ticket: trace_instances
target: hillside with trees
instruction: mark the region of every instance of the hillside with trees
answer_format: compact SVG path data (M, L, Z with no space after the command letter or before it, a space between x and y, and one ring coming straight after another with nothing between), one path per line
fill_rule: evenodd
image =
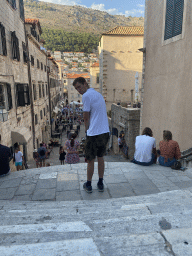
M39 19L43 31L42 38L45 40L47 48L52 50L69 51L83 51L88 53L97 47L101 34L117 26L144 26L144 18L142 17L139 18L130 16L126 17L122 15L111 15L106 12L91 9L80 6L73 6L63 5L48 3L36 0L24 0L25 18L35 18Z

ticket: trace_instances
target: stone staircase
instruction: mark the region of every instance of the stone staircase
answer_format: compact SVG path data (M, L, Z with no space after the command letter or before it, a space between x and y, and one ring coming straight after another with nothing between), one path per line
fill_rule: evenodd
M51 201L37 202L27 202L0 201L0 256L7 256L19 255L26 256L97 256L101 255L118 256L168 256L172 255L177 256L192 256L192 192L185 190L175 190L172 191L149 195L101 200L62 201L58 202Z

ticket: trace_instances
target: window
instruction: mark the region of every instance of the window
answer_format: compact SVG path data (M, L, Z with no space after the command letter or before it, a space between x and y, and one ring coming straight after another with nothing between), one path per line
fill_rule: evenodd
M166 40L176 36L180 34L182 34L183 16L184 4L184 0L167 0L166 13L165 25L165 29L164 40Z
M46 84L46 95L48 95L48 84Z
M99 82L99 73L95 74L97 75L96 80L97 85Z
M43 63L41 61L41 70L43 70Z
M29 87L28 84L18 84L16 85L17 93L17 106L21 106L30 105L29 91Z
M46 65L44 65L44 70L46 73L47 68L46 70Z
M6 41L5 29L3 25L0 23L0 54L5 55L3 56L7 56L7 52Z
M36 84L33 84L33 95L34 101L37 100L37 95L36 88Z
M16 9L16 0L7 0L8 3L9 1L9 3L12 7L12 8Z
M11 86L10 84L6 84L0 83L0 109L4 109L9 110L12 108L12 101L11 90Z
M41 109L40 114L40 118L43 119L43 114Z
M66 80L64 80L64 83L66 83Z
M38 123L38 117L36 113L35 115L35 125L39 124Z
M45 96L44 83L42 83L42 94L44 98Z
M37 40L37 33L35 29L35 26L31 27L31 35L35 37Z
M24 22L24 9L23 0L19 0L20 16L20 17Z
M39 84L39 100L41 97L41 84Z
M23 59L24 63L27 63L28 59L27 53L27 49L25 44L26 43L22 42L23 52Z
M18 60L16 61L20 61L20 57L19 46L19 41L16 35L15 31L13 32L11 32L11 37L12 53L12 58Z
M34 58L31 54L31 65L34 66Z
M46 115L45 108L43 109L44 115L45 116Z
M40 68L39 60L37 58L37 68Z
M49 106L47 104L47 112L49 112Z

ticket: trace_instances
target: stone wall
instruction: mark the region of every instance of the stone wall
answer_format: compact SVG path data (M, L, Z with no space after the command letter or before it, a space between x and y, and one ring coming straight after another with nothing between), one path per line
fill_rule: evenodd
M128 153L129 159L132 159L134 155L135 147L135 137L139 135L140 125L140 109L134 108L126 108L119 106L121 105L112 104L111 109L111 120L109 120L110 131L112 132L113 128L116 128L118 131L118 136L112 134L112 147L115 154L118 154L119 150L118 145L118 137L121 131L124 131L126 144L128 145L129 149Z

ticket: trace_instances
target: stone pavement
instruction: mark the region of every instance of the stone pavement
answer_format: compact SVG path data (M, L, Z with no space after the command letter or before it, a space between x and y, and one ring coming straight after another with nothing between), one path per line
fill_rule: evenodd
M192 223L191 219L192 209L191 198L192 200L192 192L185 190L176 190L157 194L117 199L95 200L67 202L20 202L0 201L0 255L5 256L68 256L156 256L191 256L192 248Z
M83 184L86 180L86 170L87 164L85 163L61 165L26 170L17 172L13 172L8 176L2 177L0 180L0 200L40 201L52 200L53 201L64 201L87 200L104 199L128 197L141 195L154 194L166 191L179 190L186 189L192 192L192 169L188 169L184 172L175 170L157 165L153 165L149 167L139 166L129 162L105 162L105 170L104 181L105 191L102 193L97 191L96 185L98 180L98 176L97 171L98 163L95 161L95 171L92 184L93 190L93 194L87 194L83 189Z
M96 187L97 179L97 162L95 162L95 171L93 179L93 194L87 194L82 187L86 179L86 163L81 163L72 165L54 166L15 172L0 179L0 255L7 256L37 256L118 256L191 256L192 244L192 169L188 169L184 172L174 170L156 165L148 167L139 166L128 162L106 162L104 179L105 189L103 193L97 191Z

